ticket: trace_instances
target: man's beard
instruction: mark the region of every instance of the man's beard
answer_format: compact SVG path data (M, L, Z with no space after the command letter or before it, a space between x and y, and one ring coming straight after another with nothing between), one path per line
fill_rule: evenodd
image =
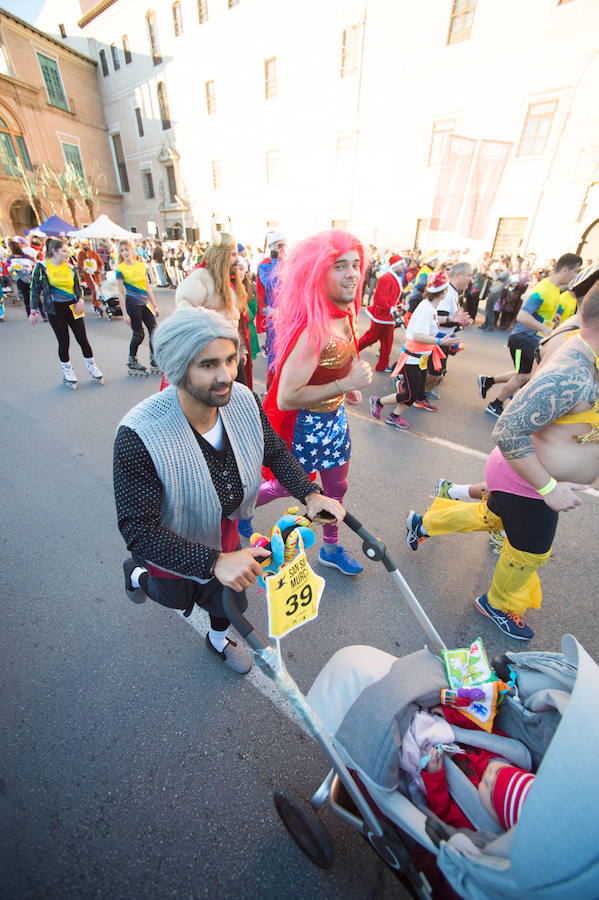
M226 394L222 394L218 395L212 392L226 386L215 382L207 389L201 389L193 386L190 381L188 373L186 374L181 386L194 400L208 407L221 407L225 405L230 401L232 384L228 385L229 389Z

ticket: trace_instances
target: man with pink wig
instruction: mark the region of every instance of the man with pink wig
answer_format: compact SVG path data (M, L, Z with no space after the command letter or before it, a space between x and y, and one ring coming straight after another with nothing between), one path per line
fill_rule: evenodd
M280 291L273 318L275 332L274 353L274 378L264 402L264 408L273 426L286 441L305 471L313 477L319 472L325 494L341 501L346 493L351 446L344 401L353 406L361 402L360 389L367 386L373 378L371 366L358 358L356 325L364 271L364 250L357 238L343 230L331 230L309 237L298 244L282 263ZM338 542L337 523L324 525L324 546L320 549L319 562L349 575L359 574L363 568ZM262 482L256 506L288 494L275 478Z

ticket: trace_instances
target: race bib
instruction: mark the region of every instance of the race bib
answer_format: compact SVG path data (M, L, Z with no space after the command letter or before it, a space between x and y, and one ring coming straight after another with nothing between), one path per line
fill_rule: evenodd
M265 579L269 618L269 636L275 638L279 638L317 617L319 604L326 581L314 572L308 563L306 555L303 550L288 566Z
M73 318L76 319L83 318L84 316L84 311L78 312L76 310L76 304L74 303L69 305L69 307L73 315Z

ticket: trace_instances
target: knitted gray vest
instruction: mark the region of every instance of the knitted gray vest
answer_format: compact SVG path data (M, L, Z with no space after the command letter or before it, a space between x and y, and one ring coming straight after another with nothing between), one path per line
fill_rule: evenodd
M220 550L222 509L203 454L191 427L181 409L176 388L171 386L163 391L147 398L131 410L120 423L136 432L143 442L151 457L163 487L161 521L163 525L187 540ZM247 387L234 382L230 402L219 410L224 428L231 444L239 472L243 489L243 502L231 517L251 518L259 487L264 453L264 438L260 414L254 397Z

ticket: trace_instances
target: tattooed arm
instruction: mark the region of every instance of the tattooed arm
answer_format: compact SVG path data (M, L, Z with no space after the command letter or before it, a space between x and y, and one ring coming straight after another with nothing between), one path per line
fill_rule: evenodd
M551 360L514 398L496 424L493 436L504 458L517 473L536 489L544 487L552 476L537 458L531 436L549 425L581 404L593 405L597 389L594 366L578 342L573 340L558 351ZM575 496L573 484L569 482L561 482L548 494L544 496L545 502L554 509L564 510L580 504L580 500Z

